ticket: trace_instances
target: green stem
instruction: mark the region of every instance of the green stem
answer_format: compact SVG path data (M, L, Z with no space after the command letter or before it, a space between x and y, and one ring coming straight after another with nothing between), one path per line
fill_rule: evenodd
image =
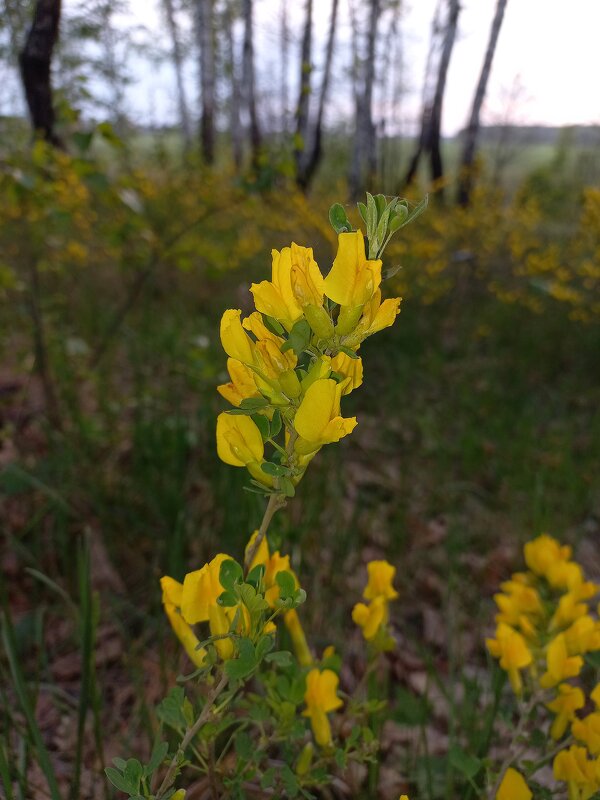
M252 545L246 553L245 562L246 571L248 571L261 544L265 536L271 521L276 512L285 505L285 497L280 494L271 494L265 512L256 537Z
M201 728L206 723L213 712L213 706L217 698L225 688L228 682L228 676L223 672L220 680L215 684L208 694L202 711L192 726L188 728L175 754L172 759L166 774L155 796L155 800L161 800L167 790L170 788L174 781L180 764L190 743Z

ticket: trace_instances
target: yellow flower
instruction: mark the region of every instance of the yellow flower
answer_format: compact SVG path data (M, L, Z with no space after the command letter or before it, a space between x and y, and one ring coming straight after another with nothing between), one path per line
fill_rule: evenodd
M343 382L339 384L329 378L315 381L307 390L294 417L294 426L300 438L296 443L295 448L300 454L309 454L325 444L336 442L351 432L357 424L356 418L341 418L340 413L340 400L344 387Z
M171 626L184 648L191 661L198 667L202 666L206 655L206 649L198 649L199 641L191 627L183 617L180 611L182 600L183 585L168 576L163 576L160 581L162 590L162 601Z
M510 766L506 771L496 795L496 800L530 800L533 796L524 778L518 771Z
M590 698L594 703L600 711L600 682L591 693Z
M381 301L381 290L377 289L370 301L363 308L362 314L356 328L355 334L360 341L392 325L400 311L401 298L391 298Z
M551 736L556 740L560 739L564 734L567 728L568 724L576 718L575 711L584 707L585 703L585 696L580 688L564 683L559 685L557 697L552 701L546 704L547 708L556 715L551 728Z
M572 725L572 732L575 738L585 744L592 755L597 756L600 754L600 712L596 711L579 720L575 720Z
M548 646L546 654L547 666L547 670L539 681L542 688L550 688L564 680L578 675L583 665L583 659L579 656L569 657L565 638L563 634L558 634Z
M281 252L272 249L272 280L250 285L250 290L254 297L256 309L260 312L275 318L289 331L302 316L302 309L295 296L292 288L291 275L292 265L290 248L283 248Z
M217 391L229 402L235 406L239 406L242 401L247 398L260 396L256 384L253 371L244 364L236 359L228 358L227 367L231 380L229 383L224 384L217 386Z
M354 607L352 613L352 618L355 623L362 628L364 638L368 641L372 641L376 636L382 626L387 624L389 617L388 603L384 596L376 596L369 605L362 603L357 603Z
M381 280L381 260L367 260L365 254L364 238L361 231L342 233L338 235L338 251L332 267L324 282L325 295L341 306L354 307L361 307L370 300L379 287Z
M361 357L353 358L340 351L336 356L331 359L331 369L345 378L349 378L349 381L344 381L344 388L342 393L346 395L362 384L363 380L363 366Z
M222 317L220 327L220 334L222 345L227 355L245 364L252 364L254 360L254 344L244 330L240 321L241 311L237 309L230 309L225 311Z
M371 600L381 596L388 600L392 600L398 597L398 593L393 587L392 583L396 572L396 568L384 560L373 560L367 564L368 578L368 582L362 596L367 600Z
M570 559L572 550L569 546L562 546L553 538L546 534L543 534L532 541L525 544L524 549L524 554L526 563L529 569L537 575L545 577L550 569L558 562L568 561Z
M220 413L217 419L216 434L218 454L222 461L232 466L241 467L246 467L255 479L269 486L273 485L273 479L262 471L260 465L264 459L264 446L261 433L255 423L249 416Z
M342 700L337 696L338 676L331 670L326 669L322 671L315 669L311 669L306 678L306 689L304 700L307 707L302 715L310 718L313 732L317 744L324 747L330 745L332 740L330 724L326 714L343 706Z
M313 662L313 658L302 626L298 615L295 608L285 613L284 618L284 622L290 636L295 654L298 661L301 666L310 666Z
M502 584L503 593L493 595L500 612L496 618L496 622L504 622L512 626L518 626L523 615L539 616L544 610L537 590L518 581L512 580Z
M290 250L291 272L291 284L293 293L296 300L303 308L308 305L319 307L323 305L324 280L320 270L313 256L313 248L306 248L293 243Z
M184 579L181 601L181 608L184 619L191 624L209 620L209 609L216 604L217 599L224 590L220 582L220 571L222 563L231 558L226 554L220 553L200 569L187 574Z
M522 682L520 670L530 665L533 659L532 655L523 636L505 623L499 623L496 632L496 639L487 639L486 644L491 655L500 659L500 666L507 671L513 690L518 696L522 690Z
M589 582L581 582L578 586L563 594L558 603L558 607L551 621L551 628L558 628L570 625L579 618L585 616L588 612L588 606L584 601L592 597L597 592L597 587L593 584Z
M563 750L556 755L553 764L554 777L558 780L567 782L569 790L569 800L588 800L600 786L597 769L593 761L589 761L587 749L574 745L567 750Z
M569 655L575 655L582 654L593 651L600 650L600 623L592 618L588 613L576 619L569 628L564 631L565 639Z

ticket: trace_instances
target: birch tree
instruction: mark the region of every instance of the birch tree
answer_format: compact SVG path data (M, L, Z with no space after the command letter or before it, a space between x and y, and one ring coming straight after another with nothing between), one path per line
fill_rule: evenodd
M307 152L309 131L309 111L311 84L312 27L313 0L306 0L305 9L305 19L301 49L299 84L299 95L296 110L296 126L294 144L294 157L298 179L304 173Z
M478 83L476 88L468 124L464 133L462 155L461 154L458 194L458 202L462 207L469 204L473 181L473 170L480 124L481 111L485 97L497 44L508 0L497 0L496 10L492 23L487 47Z
M181 129L185 150L190 151L192 140L192 131L183 75L184 55L173 0L162 0L164 13L171 42L171 53L176 82L177 100Z
M262 142L257 115L255 87L254 47L253 34L253 0L243 0L244 39L243 50L243 75L245 104L248 109L250 141L252 156L252 164L254 169L259 168Z

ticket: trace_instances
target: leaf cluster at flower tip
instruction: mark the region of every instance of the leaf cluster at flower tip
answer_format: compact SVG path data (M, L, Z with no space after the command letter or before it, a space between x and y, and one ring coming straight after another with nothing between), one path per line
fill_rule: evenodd
M396 568L384 560L374 560L367 564L368 582L363 593L364 599L369 600L368 604L360 602L355 605L352 612L353 621L361 628L364 638L373 645L376 651L382 652L394 649L395 643L388 630L389 614L389 601L398 598L398 592L394 589L393 584Z
M216 434L218 454L225 463L249 470L254 491L292 496L310 461L325 444L337 442L353 431L357 418L341 416L341 399L363 383L363 369L358 350L365 339L392 324L399 312L400 298L381 300L382 263L379 258L366 258L363 232L351 230L349 224L342 226L338 235L338 250L329 273L324 276L314 258L312 249L294 244L279 251L272 250L272 278L251 285L256 310L243 319L240 310L228 309L222 316L220 331L222 345L228 356L227 367L231 381L218 387L219 393L235 407L219 415ZM265 457L265 445L272 451Z
M182 584L167 575L161 578L164 608L174 631L192 662L199 668L210 668L217 659L243 661L253 669L258 665L260 659L255 655L265 655L271 650L276 629L275 620L281 616L289 631L300 664L306 664L310 654L296 610L305 599L305 594L290 566L289 556L281 556L279 552L271 554L265 537L253 558L248 575L244 579L242 567L227 554L218 554L200 569L187 573ZM203 642L198 638L194 626L200 623L208 623L208 635ZM234 677L242 677L236 666L226 668ZM248 658L248 641L253 649L253 659ZM252 546L257 535L253 533L247 548Z
M600 607L594 608L595 599L600 591L600 586L586 580L581 565L572 559L572 550L547 535L541 535L524 546L524 558L529 571L515 574L501 586L502 591L494 597L498 608L496 636L487 640L488 649L508 674L513 689L517 695L526 693L553 714L549 736L559 742L567 733L579 743L561 751L554 758L555 779L567 782L570 800L586 800L600 790L600 683L587 693L585 662L600 652ZM594 704L595 710L580 718L577 713Z

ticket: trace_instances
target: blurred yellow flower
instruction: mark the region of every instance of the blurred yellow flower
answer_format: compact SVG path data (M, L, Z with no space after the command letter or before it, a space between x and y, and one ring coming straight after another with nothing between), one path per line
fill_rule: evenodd
M384 560L373 560L367 564L368 582L363 594L364 599L372 600L379 596L383 597L387 600L392 600L398 598L398 593L394 588L392 584L396 572L396 568L388 562Z
M547 708L556 715L551 728L551 736L556 740L560 739L564 734L569 723L576 719L575 712L585 706L585 697L582 690L578 687L574 687L569 684L563 683L558 686L558 695L554 700L546 704Z
M520 670L530 665L534 659L523 636L505 623L500 623L497 627L495 639L487 639L486 644L491 655L500 660L500 666L507 671L514 693L518 695L522 692L522 682Z
M362 629L364 637L368 641L373 640L382 626L387 624L389 617L388 603L384 596L381 595L374 598L370 604L358 603L354 606L352 613L352 620Z
M331 729L327 713L340 708L343 704L342 700L337 696L338 676L331 670L326 669L322 671L315 669L311 669L306 678L306 688L304 700L307 707L302 715L310 718L313 732L317 744L323 747L330 745L332 740Z
M583 659L579 656L569 657L567 649L566 640L563 634L559 634L551 641L546 650L547 670L540 679L540 686L543 688L550 688L567 679L578 675L583 665Z
M530 800L533 796L524 778L518 771L510 766L506 771L496 795L496 800Z
M169 576L163 576L160 581L162 590L162 600L165 611L172 627L191 661L198 667L202 666L206 655L206 649L198 649L199 641L190 625L184 618L181 612L183 585Z

